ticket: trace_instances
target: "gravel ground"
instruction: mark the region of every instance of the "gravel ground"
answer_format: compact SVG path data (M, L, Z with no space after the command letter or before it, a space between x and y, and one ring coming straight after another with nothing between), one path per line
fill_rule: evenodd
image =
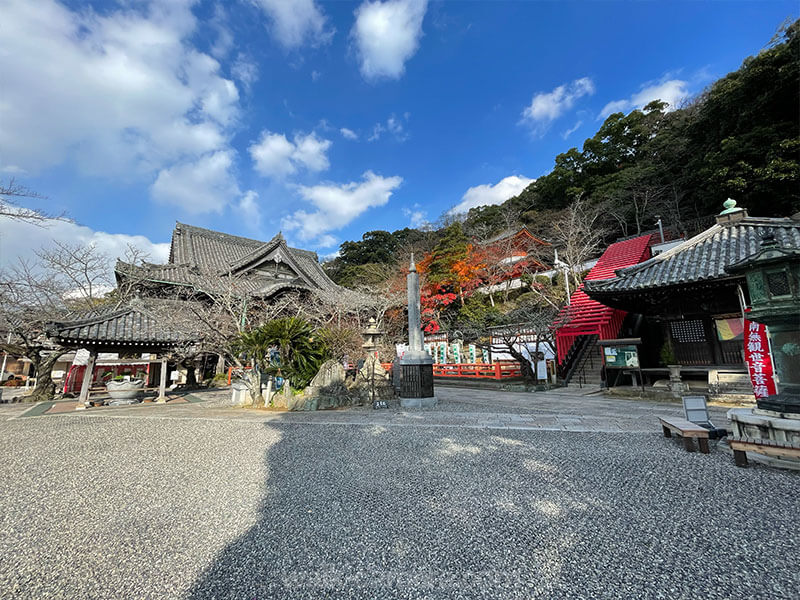
M329 426L163 418L105 417L98 415L30 418L0 422L0 494L5 504L0 520L0 587L4 597L38 598L796 598L800 583L795 559L800 553L800 475L761 467L737 470L728 454L689 454L658 433L630 435L415 427Z

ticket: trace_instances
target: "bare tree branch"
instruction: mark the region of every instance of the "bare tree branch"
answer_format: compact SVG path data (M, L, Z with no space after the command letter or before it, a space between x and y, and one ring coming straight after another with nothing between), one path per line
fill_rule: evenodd
M64 213L57 215L52 215L40 209L23 207L18 204L18 199L31 199L44 200L46 197L20 184L13 177L6 181L0 180L0 217L5 217L15 220L36 225L45 228L51 220L69 221Z

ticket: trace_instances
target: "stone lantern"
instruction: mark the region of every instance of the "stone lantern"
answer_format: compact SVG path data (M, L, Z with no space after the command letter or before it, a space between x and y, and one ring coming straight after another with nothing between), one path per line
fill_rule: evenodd
M773 234L769 233L762 238L761 247L756 253L726 268L732 274L745 273L752 308L747 319L768 326L778 382L778 394L759 399L758 408L781 413L796 413L800 418L800 248L785 248L778 245Z
M380 339L385 332L379 329L374 318L369 318L368 326L362 333L365 340L361 347L366 351L368 355L374 355L378 348Z
M759 250L742 260L727 267L726 271L732 274L745 274L752 308L746 317L750 320L767 326L777 378L777 394L757 399L757 409L733 409L728 412L732 427L732 436L728 439L738 466L747 466L746 449L761 454L777 465L788 466L800 462L800 248L782 247L777 244L773 233L769 232L763 236Z

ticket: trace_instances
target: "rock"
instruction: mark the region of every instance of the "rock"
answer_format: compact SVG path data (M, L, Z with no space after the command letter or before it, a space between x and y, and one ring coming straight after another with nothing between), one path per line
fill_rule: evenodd
M343 366L340 362L332 360L327 360L321 367L310 383L308 387L319 389L328 387L337 384L343 384L345 379L345 370Z
M372 356L367 359L362 367L357 374L355 382L351 389L356 392L362 405L373 401L373 384L374 386L374 400L392 400L396 393L389 374L382 366L380 362L376 357Z

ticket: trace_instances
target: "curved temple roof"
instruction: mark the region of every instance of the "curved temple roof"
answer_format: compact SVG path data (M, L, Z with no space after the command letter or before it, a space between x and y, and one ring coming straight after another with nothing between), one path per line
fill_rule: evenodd
M214 287L214 280L231 275L238 275L237 283L245 293L263 296L269 296L288 287L317 290L334 290L339 288L322 269L314 252L289 247L280 233L267 242L250 239L185 224L177 223L173 232L168 263L164 264L147 264L141 267L118 261L116 271L118 281L129 277L157 283L184 286L211 291ZM279 264L284 265L279 274L278 269Z
M134 346L152 349L172 347L198 339L199 329L188 324L184 331L169 327L164 316L178 310L187 303L158 299L135 299L122 306L102 309L78 319L70 321L51 322L47 328L49 336L67 346L95 346L101 348L118 348L126 346Z
M768 218L746 217L736 221L715 224L709 229L661 254L641 263L617 270L615 278L585 281L585 290L591 296L602 300L605 295L615 295L635 293L673 286L734 278L725 271L726 267L759 251L762 236L769 231L773 232L778 245L785 248L800 248L800 221L789 218Z

